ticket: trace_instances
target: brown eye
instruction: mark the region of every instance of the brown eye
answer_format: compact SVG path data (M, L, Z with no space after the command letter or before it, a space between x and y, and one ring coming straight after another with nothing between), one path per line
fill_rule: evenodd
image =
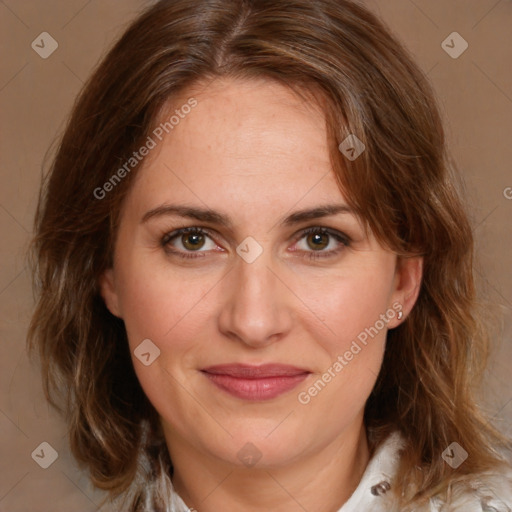
M182 228L164 235L160 242L166 253L170 255L188 258L204 257L208 253L220 250L219 246L215 242L210 234L202 228L191 226L193 227Z
M183 247L187 249L193 251L202 248L205 242L205 238L203 234L199 233L186 233L182 235L181 240Z
M312 233L307 236L307 243L310 249L315 250L321 250L325 248L329 243L329 239L330 235L326 233Z
M321 227L313 227L302 231L301 235L294 248L305 257L312 259L335 257L341 254L344 248L348 247L351 242L350 237L343 233L329 228Z

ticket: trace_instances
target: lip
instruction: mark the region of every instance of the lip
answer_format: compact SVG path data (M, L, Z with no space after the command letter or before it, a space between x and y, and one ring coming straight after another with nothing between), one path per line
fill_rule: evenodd
M255 401L270 400L294 388L311 373L307 370L288 365L276 364L253 365L237 364L223 364L202 369L201 372L217 387L233 396L246 400Z

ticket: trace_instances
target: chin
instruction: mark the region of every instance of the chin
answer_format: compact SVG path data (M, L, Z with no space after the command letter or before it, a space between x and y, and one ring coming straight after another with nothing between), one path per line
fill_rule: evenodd
M278 420L262 420L256 421L248 420L249 424L244 426L239 424L235 427L226 427L233 436L227 445L210 446L210 450L218 456L227 462L241 467L267 469L283 466L291 462L306 450L304 437L305 433L303 427L295 429L280 424L282 418Z

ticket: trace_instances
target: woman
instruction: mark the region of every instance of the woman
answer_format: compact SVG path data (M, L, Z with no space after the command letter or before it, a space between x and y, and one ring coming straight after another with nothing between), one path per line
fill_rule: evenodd
M171 0L157 2L132 24L91 77L76 104L40 199L33 252L40 296L30 329L31 346L39 348L48 398L67 413L73 455L90 470L92 481L116 498L116 510L217 511L508 510L512 507L512 473L497 451L508 444L479 412L472 394L486 355L486 338L476 308L472 271L472 233L452 179L440 118L428 83L405 51L378 20L360 5L344 0L228 0Z

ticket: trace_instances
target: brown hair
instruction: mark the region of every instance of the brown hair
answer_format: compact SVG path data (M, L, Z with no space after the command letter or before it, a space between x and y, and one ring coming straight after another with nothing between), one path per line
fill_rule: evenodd
M325 110L333 169L348 202L359 213L380 241L404 257L423 255L424 273L419 299L405 323L390 331L383 366L376 385L366 405L365 422L373 450L392 430L400 430L407 443L397 479L399 491L414 490L403 499L417 500L443 490L455 479L495 466L499 459L493 447L504 441L479 413L472 394L473 384L483 369L488 341L478 319L472 270L473 240L467 216L455 189L436 100L427 80L389 30L362 6L347 0L168 0L156 3L133 22L87 82L73 110L39 200L32 253L39 298L29 331L30 345L39 349L47 398L56 405L59 390L65 398L60 407L67 412L73 455L89 467L94 484L117 494L131 486L138 468L134 453L142 449L143 421L150 421L156 453L164 449L157 426L157 416L138 383L132 364L123 322L109 313L99 294L98 278L112 263L112 254L121 204L138 170L134 169L100 200L94 194L147 139L168 102L198 81L219 76L270 79L302 91L314 91ZM456 471L446 466L440 454L455 439L471 456ZM350 162L337 148L348 134L355 134L367 147L360 157Z

